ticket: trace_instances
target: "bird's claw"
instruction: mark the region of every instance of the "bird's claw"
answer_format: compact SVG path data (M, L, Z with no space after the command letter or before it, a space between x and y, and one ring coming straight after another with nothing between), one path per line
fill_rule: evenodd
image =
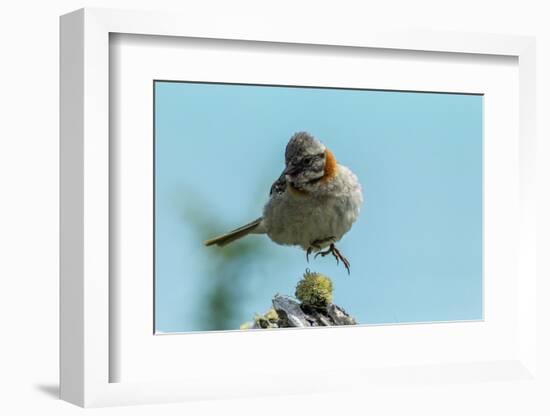
M315 258L320 255L324 257L329 254L332 254L336 260L338 266L339 264L340 259L341 260L345 267L348 273L349 276L350 272L350 263L335 246L334 244L331 244L329 248L328 249L324 251L320 251L315 254L314 257ZM309 255L311 249L308 249L308 251L307 255Z
M331 248L328 249L324 251L319 251L314 255L314 259L318 257L316 256L322 255L320 256L324 257L332 252Z

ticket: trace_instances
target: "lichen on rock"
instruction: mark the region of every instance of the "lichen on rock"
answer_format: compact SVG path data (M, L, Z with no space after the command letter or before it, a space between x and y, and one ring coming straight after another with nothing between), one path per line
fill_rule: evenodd
M274 308L270 308L266 313L262 315L260 314L256 314L253 321L246 322L240 325L240 329L256 329L263 328L261 329L273 328L277 328L279 327L278 323L280 318Z
M298 283L295 293L296 298L301 301L302 304L320 307L326 306L332 303L333 297L333 285L331 280L327 276L307 270L302 279Z
M253 321L247 322L241 325L240 329L255 329L301 327L331 326L346 325L357 325L355 319L339 306L332 303L333 299L333 284L329 277L307 270L302 279L297 285L295 295L297 300L290 297L277 294L272 300L272 307L263 315L256 315Z

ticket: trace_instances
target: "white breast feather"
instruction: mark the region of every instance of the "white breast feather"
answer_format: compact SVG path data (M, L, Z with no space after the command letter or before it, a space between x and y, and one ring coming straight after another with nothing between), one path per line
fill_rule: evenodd
M348 232L358 216L363 200L360 183L355 175L345 166L339 165L335 177L326 182L320 181L310 193L301 194L288 189L282 194L274 193L264 208L264 219L263 224L268 235L274 242L284 245L298 245L307 250L314 241L326 239L333 236L335 241L340 240L344 234ZM331 242L327 242L320 247L327 247Z

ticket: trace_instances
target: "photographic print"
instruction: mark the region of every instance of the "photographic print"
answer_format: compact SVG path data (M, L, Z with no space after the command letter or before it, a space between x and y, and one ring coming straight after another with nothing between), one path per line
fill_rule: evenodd
M467 321L483 319L482 227L483 223L483 96L478 94L373 90L361 89L192 82L160 80L154 82L154 309L156 333L227 330L262 330L279 328Z

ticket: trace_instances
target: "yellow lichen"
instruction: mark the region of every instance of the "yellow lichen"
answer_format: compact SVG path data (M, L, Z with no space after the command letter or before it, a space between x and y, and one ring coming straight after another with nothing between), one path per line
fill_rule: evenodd
M269 321L273 322L277 322L279 318L278 314L277 313L274 308L270 308L265 314L264 317Z
M296 289L295 295L303 304L321 307L331 304L333 299L333 286L331 280L326 276L319 273L311 272L308 270L304 275L303 279L298 282Z
M264 315L260 314L255 314L254 320L249 327L241 325L241 329L250 329L250 327L268 328L272 328L277 327L277 322L278 324L279 317L276 311L271 307ZM249 323L244 323L247 324Z

